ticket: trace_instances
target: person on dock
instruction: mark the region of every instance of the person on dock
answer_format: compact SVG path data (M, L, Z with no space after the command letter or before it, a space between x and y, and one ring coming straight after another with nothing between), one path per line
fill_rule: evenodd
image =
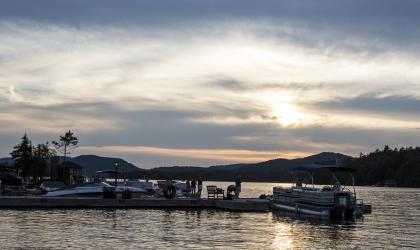
M340 192L341 190L341 184L338 180L334 183L333 190L335 192Z
M196 180L192 180L191 183L191 193L193 197L196 193L196 188L197 184Z
M201 198L201 194L203 185L202 181L203 182L201 177L199 177L198 182L198 191L197 195L199 199Z
M241 176L239 175L237 179L235 181L235 199L238 199L239 197L239 195L241 191Z
M191 192L191 183L189 178L186 182L186 196L189 197Z

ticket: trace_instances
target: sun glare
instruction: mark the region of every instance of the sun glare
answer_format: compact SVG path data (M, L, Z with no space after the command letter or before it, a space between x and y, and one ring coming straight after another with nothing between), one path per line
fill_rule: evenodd
M299 113L298 113L293 105L287 103L283 103L276 106L274 112L275 117L276 115L277 120L281 125L286 126L290 126L298 122L300 118L299 117Z

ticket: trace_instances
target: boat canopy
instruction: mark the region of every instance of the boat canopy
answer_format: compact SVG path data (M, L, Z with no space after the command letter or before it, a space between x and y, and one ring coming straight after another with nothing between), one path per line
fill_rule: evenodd
M122 171L108 170L102 170L100 171L96 171L96 174L113 174L117 173L120 174L121 172Z
M331 171L332 172L339 172L337 171L344 172L355 172L355 169L346 167L343 167L335 165L331 165L315 164L306 164L292 169L293 171L297 170L308 171L313 171L321 169L327 169Z

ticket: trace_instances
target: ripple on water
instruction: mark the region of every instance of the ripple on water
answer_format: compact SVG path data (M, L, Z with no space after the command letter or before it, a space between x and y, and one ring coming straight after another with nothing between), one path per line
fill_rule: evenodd
M0 210L0 241L2 248L33 248L114 249L118 248L131 249L145 248L166 249L182 248L187 249L317 249L402 248L420 248L420 242L420 189L361 187L358 194L365 202L373 205L373 213L360 220L339 223L311 218L304 218L279 212L267 213L241 213L216 210L187 210L129 209L50 209L40 210L30 209L20 210L4 209ZM269 193L273 184L251 183L244 183L244 196L255 196L262 193ZM220 187L229 183L218 183Z

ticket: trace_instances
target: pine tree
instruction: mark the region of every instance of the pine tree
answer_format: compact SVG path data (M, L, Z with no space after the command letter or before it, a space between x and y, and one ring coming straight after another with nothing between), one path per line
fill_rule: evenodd
M53 141L52 143L56 149L64 155L64 163L66 160L66 158L69 153L70 155L70 150L76 148L78 143L78 141L77 137L73 136L73 131L72 133L69 129L64 135L61 135L58 142L57 141Z
M14 149L10 154L14 161L14 165L18 171L20 171L22 175L23 178L27 177L28 171L31 167L33 163L33 158L32 145L26 133L25 133L20 144L14 146Z

